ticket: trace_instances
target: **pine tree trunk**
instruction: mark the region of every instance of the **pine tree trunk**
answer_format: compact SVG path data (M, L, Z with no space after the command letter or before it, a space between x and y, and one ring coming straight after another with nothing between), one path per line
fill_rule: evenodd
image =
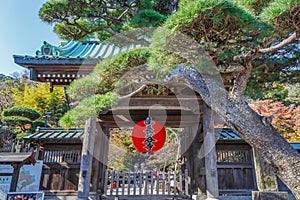
M199 93L204 101L224 120L225 124L231 128L249 144L256 150L259 151L262 156L274 171L277 176L287 185L297 199L300 199L300 154L290 146L288 142L280 136L270 123L265 123L259 115L252 110L248 104L244 101L242 97L230 96L229 93L220 86L220 82L213 79L208 79L208 77L203 78L201 74L191 69L180 69L179 72L192 87L195 91Z
M232 102L230 99L228 102L226 117L225 121L228 126L234 130L249 144L256 150L258 151L273 170L276 175L287 185L297 199L300 199L300 154L294 149L289 144L286 140L281 137L271 124L267 124L262 121L262 117L252 111L252 109L244 102ZM221 115L223 113L218 113Z

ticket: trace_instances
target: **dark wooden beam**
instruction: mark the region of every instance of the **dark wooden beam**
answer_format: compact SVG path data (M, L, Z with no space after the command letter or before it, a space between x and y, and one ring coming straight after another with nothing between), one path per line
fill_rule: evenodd
M163 125L167 127L172 127L176 128L183 127L197 123L202 120L201 115L181 115L183 116L177 115L156 115L152 114L151 117L155 120L159 122ZM115 128L119 126L128 127L132 127L138 122L145 119L148 116L146 112L144 115L138 115L138 114L127 116L129 115L117 115L119 114L113 115L105 115L98 118L98 122L99 122L105 126L110 126Z
M17 163L13 165L14 171L13 171L11 183L10 188L10 192L16 192L17 184L19 176L20 168L21 168L23 164L21 163Z
M132 127L138 122L145 119L150 115L154 120L159 121L163 125L167 127L172 127L176 128L188 126L199 123L202 119L201 118L203 108L203 103L200 96L182 96L179 98L174 95L158 96L144 95L146 96L133 96L129 98L122 99L117 106L107 110L101 112L98 116L98 120L103 126L116 128L117 127Z

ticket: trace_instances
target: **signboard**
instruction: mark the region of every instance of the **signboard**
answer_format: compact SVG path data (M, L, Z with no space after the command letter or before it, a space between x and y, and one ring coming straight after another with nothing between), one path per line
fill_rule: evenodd
M44 192L9 192L7 195L7 196L6 200L44 200Z
M11 182L12 178L12 176L0 176L0 199L6 199L6 196L10 189Z
M23 165L20 170L18 182L16 191L19 192L30 192L37 191L39 190L41 175L43 163L43 161L39 160L34 164L36 165Z
M6 173L4 174L9 173L13 173L13 169L14 170L12 166L11 165L1 164L0 167L0 174Z
M153 121L151 117L147 117L147 119L139 122L134 126L132 133L132 141L135 148L140 152L145 153L150 152L154 152L160 150L163 146L165 142L166 138L166 132L164 127L158 122L154 120Z

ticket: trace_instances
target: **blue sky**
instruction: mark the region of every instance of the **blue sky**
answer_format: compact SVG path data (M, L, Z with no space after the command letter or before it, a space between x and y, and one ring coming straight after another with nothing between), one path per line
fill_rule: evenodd
M38 50L42 45L44 40L52 44L57 45L61 41L58 37L53 31L53 27L49 24L44 23L39 19L38 14L39 10L42 6L48 0L9 0L2 3L0 7L0 25L1 29L0 34L0 74L10 75L14 72L18 71L22 71L25 69L20 66L14 63L13 55L35 55L36 50Z

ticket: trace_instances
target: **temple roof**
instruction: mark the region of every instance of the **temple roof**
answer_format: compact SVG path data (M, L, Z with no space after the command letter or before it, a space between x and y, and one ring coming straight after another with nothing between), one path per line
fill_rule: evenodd
M23 56L17 55L13 56L17 58L22 56L25 60L33 58L36 59L43 58L47 58L48 60L62 58L71 58L69 59L76 58L76 59L83 58L90 58L103 59L113 55L133 49L141 47L141 45L132 45L121 47L116 46L112 44L105 44L94 41L81 42L75 41L63 42L57 46L47 43L45 40L43 44L37 52L36 50L36 55L32 56L28 55Z
M33 80L43 82L50 82L54 85L69 85L74 79L83 77L91 72L94 68L101 60L113 55L130 50L141 47L141 45L135 45L135 44L122 47L119 47L112 44L108 44L100 43L97 41L92 40L92 41L83 42L75 41L63 42L56 46L46 42L37 50L35 55L13 55L14 61L17 64L30 70L30 79Z
M66 142L75 141L79 142L83 139L84 129L80 128L69 129L55 128L38 128L34 134L24 137L24 140L31 141L42 141L46 142L68 141Z

